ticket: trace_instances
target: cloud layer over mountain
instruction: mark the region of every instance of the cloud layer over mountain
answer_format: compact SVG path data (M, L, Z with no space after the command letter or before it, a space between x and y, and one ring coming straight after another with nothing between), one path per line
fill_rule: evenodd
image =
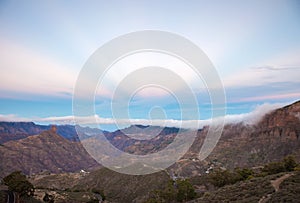
M18 121L43 123L64 124L71 124L90 125L94 124L105 125L112 125L116 124L123 125L132 125L136 124L147 125L163 126L170 127L195 128L201 128L206 125L210 125L212 123L212 119L200 120L183 120L165 119L167 120L156 119L152 120L148 119L125 119L103 118L98 116L98 115L86 117L76 117L76 123L74 117L74 116L49 117L43 118L23 118L16 115L4 115L0 114L0 121ZM258 106L252 111L248 113L236 114L232 114L226 115L224 120L225 124L243 122L249 124L253 124L257 122L266 114L270 112L275 109L282 107L286 105L286 103L275 103L271 104L269 103L265 103ZM216 122L223 120L220 118L214 118Z

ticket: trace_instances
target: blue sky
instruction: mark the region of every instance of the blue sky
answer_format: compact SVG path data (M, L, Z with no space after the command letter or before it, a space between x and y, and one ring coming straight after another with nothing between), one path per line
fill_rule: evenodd
M135 31L146 30L160 30L175 33L185 37L200 47L210 59L217 70L225 88L228 114L244 114L252 111L259 105L266 103L290 103L300 98L300 5L298 0L234 1L71 1L39 1L0 1L0 103L0 113L2 120L16 119L37 121L42 118L55 117L66 117L72 115L72 96L77 77L85 62L95 50L108 41L121 35ZM146 97L136 98L137 102L129 108L132 118L145 119L149 116L149 110L156 105L163 107L168 119L179 119L178 105L167 97L160 97L151 94ZM97 113L100 117L111 118L110 99L103 94L97 101ZM203 119L209 118L209 105L206 100L198 105ZM162 115L161 111L154 112L153 117L158 118ZM185 75L185 71L178 69L176 74ZM194 109L190 109L191 115Z

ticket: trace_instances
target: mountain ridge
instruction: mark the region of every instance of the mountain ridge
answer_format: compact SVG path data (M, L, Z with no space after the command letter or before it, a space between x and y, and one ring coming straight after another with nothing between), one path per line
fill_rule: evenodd
M204 173L209 165L213 160L217 160L221 165L227 168L244 167L251 167L264 164L268 162L280 160L286 155L293 154L297 160L300 160L300 144L299 140L300 128L300 101L275 110L267 114L257 123L253 125L242 123L229 124L225 125L222 135L216 147L207 159L202 162L198 160L198 154L205 138L209 127L207 126L200 130L196 130L197 136L191 148L181 160L169 168L176 173L185 176L192 176ZM0 168L6 172L16 169L21 169L27 173L33 171L25 164L31 165L33 161L28 159L22 163L22 159L28 152L29 146L34 152L30 155L37 162L31 166L38 168L33 172L37 172L42 169L46 169L52 172L70 172L99 165L91 158L79 142L70 141L59 135L59 130L64 126L57 126L57 133L46 131L41 132L39 135L32 135L22 139L13 140L5 142L0 146L1 160L6 160L6 164L1 164ZM106 138L116 147L125 152L135 154L141 154L154 153L166 147L176 136L177 128L168 128L164 131L162 127L137 125L124 129L105 133ZM160 129L160 133L152 139L144 141L133 139L127 136L123 131L127 132L136 133L140 129L152 130ZM81 168L75 163L67 160L73 157L82 164ZM36 154L42 153L48 165L43 162ZM59 157L65 160L66 164L59 163ZM186 135L196 131L185 131ZM16 160L15 165L8 159ZM0 127L0 138L3 131ZM99 131L91 131L91 133L96 133ZM51 162L55 167L49 166ZM52 161L50 157L56 157ZM70 149L66 151L63 147ZM33 125L33 123L26 124L27 125ZM87 164L83 161L87 159ZM62 171L57 169L62 167ZM33 127L32 131L37 130ZM52 136L53 140L48 138ZM78 150L75 153L74 149ZM19 125L26 125L23 123Z
M99 165L86 151L83 147L80 142L72 142L50 130L46 130L41 133L42 134L29 136L23 139L17 140L12 140L5 143L0 146L0 154L1 164L0 166L1 176L7 175L8 173L16 170L20 170L26 174L38 173L42 170L46 170L53 173L68 172L78 171L82 169L87 169L99 166Z

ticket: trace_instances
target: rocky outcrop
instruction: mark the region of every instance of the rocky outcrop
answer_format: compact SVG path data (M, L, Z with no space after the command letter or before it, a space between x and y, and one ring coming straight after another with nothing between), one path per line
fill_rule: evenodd
M299 101L290 105L273 111L266 115L255 125L246 125L242 123L229 125L225 126L222 136L216 148L209 158L214 159L218 159L227 167L231 168L238 167L255 166L260 164L264 164L268 162L281 160L284 157L290 154L294 155L300 161L300 121L299 117L300 111L300 103Z

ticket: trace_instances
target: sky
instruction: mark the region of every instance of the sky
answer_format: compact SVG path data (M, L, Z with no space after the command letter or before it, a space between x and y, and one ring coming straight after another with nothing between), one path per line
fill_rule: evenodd
M277 107L300 100L300 3L296 0L234 1L124 1L10 1L2 0L0 6L0 119L5 120L71 123L73 113L72 102L75 85L81 70L92 54L105 43L119 36L136 31L155 30L170 32L184 37L202 49L216 69L224 87L226 98L226 107L227 117L240 119L250 114L255 115L258 110L267 105ZM95 95L95 112L104 129L113 129L114 112L111 108L114 90L126 75L135 71L135 67L152 66L167 67L190 84L198 101L201 121L211 117L211 107L208 93L205 89L205 83L198 78L194 78L188 67L180 61L167 55L146 53L129 56L116 63L107 74L104 82L100 84ZM137 123L147 123L149 119L157 119L156 125L163 120L175 123L182 118L187 123L198 118L195 107L187 105L180 106L174 95L180 97L185 90L175 82L171 84L172 93L158 87L141 88L138 92L127 92L132 96L126 107L120 106L115 111L126 108L130 119ZM186 112L185 117L181 113L182 109ZM123 119L121 115L116 119Z

